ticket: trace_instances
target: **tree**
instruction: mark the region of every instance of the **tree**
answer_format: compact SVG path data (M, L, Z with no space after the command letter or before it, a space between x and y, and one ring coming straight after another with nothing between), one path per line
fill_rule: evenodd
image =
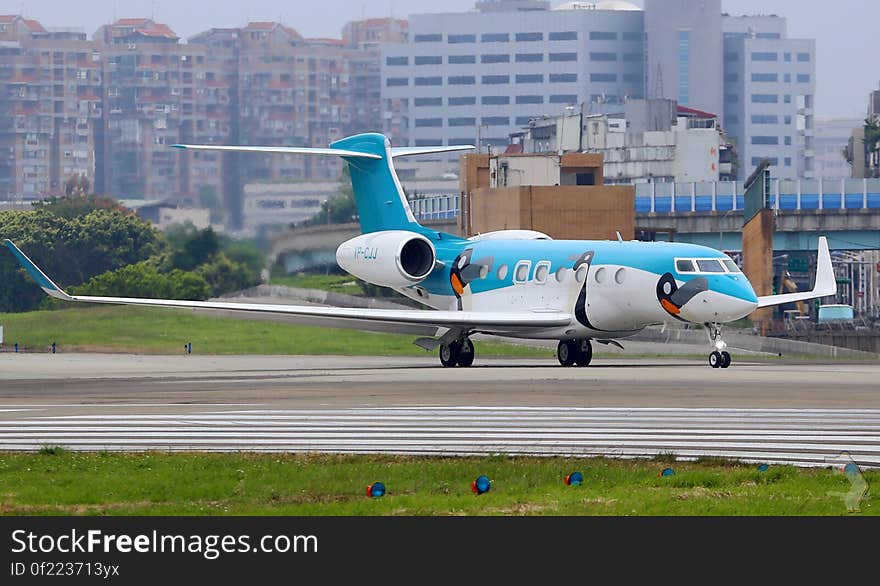
M347 223L357 220L357 208L350 179L349 166L345 166L340 177L340 183L336 193L321 205L321 210L304 224L308 226L315 225Z
M260 282L262 277L262 272L266 265L266 256L254 242L243 240L233 240L227 237L221 237L221 251L231 260L245 266L249 274L249 280L256 282Z
M183 270L188 271L208 262L216 256L220 250L218 237L211 227L186 235L181 246L174 246L174 251L171 258L172 267Z
M70 197L76 196L79 197L84 197L90 193L90 182L88 178L85 174L73 174L65 182L64 186L65 196Z
M169 298L187 300L204 300L211 296L211 286L200 276L192 272L174 270L168 273L161 273L153 263L146 261L106 272L91 279L85 284L71 289L73 293L81 295L151 298Z
M65 218L72 218L88 214L94 211L104 209L130 215L135 213L120 205L115 199L89 195L85 196L52 197L33 204L34 209L43 209Z
M252 287L259 283L259 278L254 279L245 265L232 261L224 253L219 253L209 262L201 265L194 272L201 277L211 286L211 296L218 296Z
M32 258L62 287L79 285L99 274L145 260L163 249L159 233L148 223L135 216L105 209L95 210L85 215L66 218L44 208L31 211L14 211L0 212L0 236L11 239ZM0 311L28 311L39 307L46 298L8 252L2 252L0 258Z

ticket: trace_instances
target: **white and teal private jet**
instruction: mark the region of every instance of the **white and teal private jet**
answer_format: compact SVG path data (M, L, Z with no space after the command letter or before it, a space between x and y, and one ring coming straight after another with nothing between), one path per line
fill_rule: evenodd
M443 367L471 367L475 356L471 336L476 333L516 338L558 340L557 357L562 366L588 366L592 360L593 342L620 345L617 340L634 335L648 326L672 321L707 325L712 350L708 361L713 368L727 368L732 362L721 335L721 325L746 317L758 308L834 295L836 287L827 240L819 238L817 279L813 291L758 297L744 274L728 256L716 250L692 244L657 242L556 240L536 231L506 230L465 238L421 226L414 218L392 163L396 157L467 150L468 146L393 148L385 135L369 133L345 138L324 149L306 148L173 145L180 149L340 156L348 163L362 234L340 245L335 256L341 269L374 285L388 287L434 310L392 310L84 296L69 295L44 274L23 252L7 239L5 244L46 293L64 301L216 310L236 314L259 315L272 320L323 324L333 327L402 332L419 336L415 343L429 351L438 348Z

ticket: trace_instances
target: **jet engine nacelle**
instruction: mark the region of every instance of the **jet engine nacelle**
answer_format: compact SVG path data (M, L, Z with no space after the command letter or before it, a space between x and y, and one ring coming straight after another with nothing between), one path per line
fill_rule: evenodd
M436 258L435 248L429 239L419 234L408 231L382 231L362 235L345 242L339 246L336 252L336 259L339 266L350 274L372 284L394 288L402 288L416 284L427 278L435 266Z

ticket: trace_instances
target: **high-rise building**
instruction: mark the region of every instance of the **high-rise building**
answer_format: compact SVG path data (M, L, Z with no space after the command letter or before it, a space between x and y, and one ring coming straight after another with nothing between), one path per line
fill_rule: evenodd
M398 145L477 144L482 147L502 147L508 144L508 137L535 117L566 112L566 107L584 108L592 112L603 112L607 106L617 107L628 98L644 96L644 12L628 2L610 1L593 3L569 2L549 11L544 2L480 1L475 12L411 15L409 22L409 37L406 43L382 45L382 88L385 129Z
M37 21L14 15L0 16L0 142L0 198L32 197L63 193L65 181L73 175L84 175L91 182L95 182L95 138L102 113L102 85L101 55L83 32L73 31L49 31Z
M722 23L721 0L645 0L645 17L647 92L648 97L674 99L681 105L709 112L719 116L723 115L722 88Z
M347 23L343 30L343 41L348 49L347 58L349 65L349 98L351 109L350 133L367 132L381 132L383 128L381 87L381 45L385 43L401 43L407 41L408 21L390 18L374 18Z
M105 116L103 120L103 138L97 143L98 191L119 198L142 197L158 197L193 203L205 189L220 194L222 189L221 157L202 154L195 156L168 148L170 144L195 141L223 142L220 126L213 130L204 124L207 107L205 97L208 84L204 47L180 43L179 37L166 25L145 18L119 19L98 29L94 39L103 54Z
M852 167L847 161L846 152L853 129L864 125L864 119L817 119L815 126L815 178L836 179L852 176Z
M814 116L815 76L815 40L787 39L786 19L776 16L726 16L723 21L724 39L724 127L736 144L740 159L740 177L746 176L765 158L769 159L773 176L780 178L815 177Z

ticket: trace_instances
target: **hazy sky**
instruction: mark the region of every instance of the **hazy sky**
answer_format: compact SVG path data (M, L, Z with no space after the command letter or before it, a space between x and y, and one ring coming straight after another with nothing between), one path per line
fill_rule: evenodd
M472 9L474 0L277 0L0 0L0 14L23 13L39 20L47 27L80 27L90 34L101 25L118 17L153 16L185 38L208 28L239 26L249 20L282 20L307 37L338 37L345 22L364 17L392 16L404 18L412 13L463 11ZM788 17L789 37L814 38L817 42L817 115L821 117L864 117L867 105L867 95L880 82L880 70L872 56L876 51L876 23L880 21L880 2L873 0L722 0L725 11L734 14L771 13Z

